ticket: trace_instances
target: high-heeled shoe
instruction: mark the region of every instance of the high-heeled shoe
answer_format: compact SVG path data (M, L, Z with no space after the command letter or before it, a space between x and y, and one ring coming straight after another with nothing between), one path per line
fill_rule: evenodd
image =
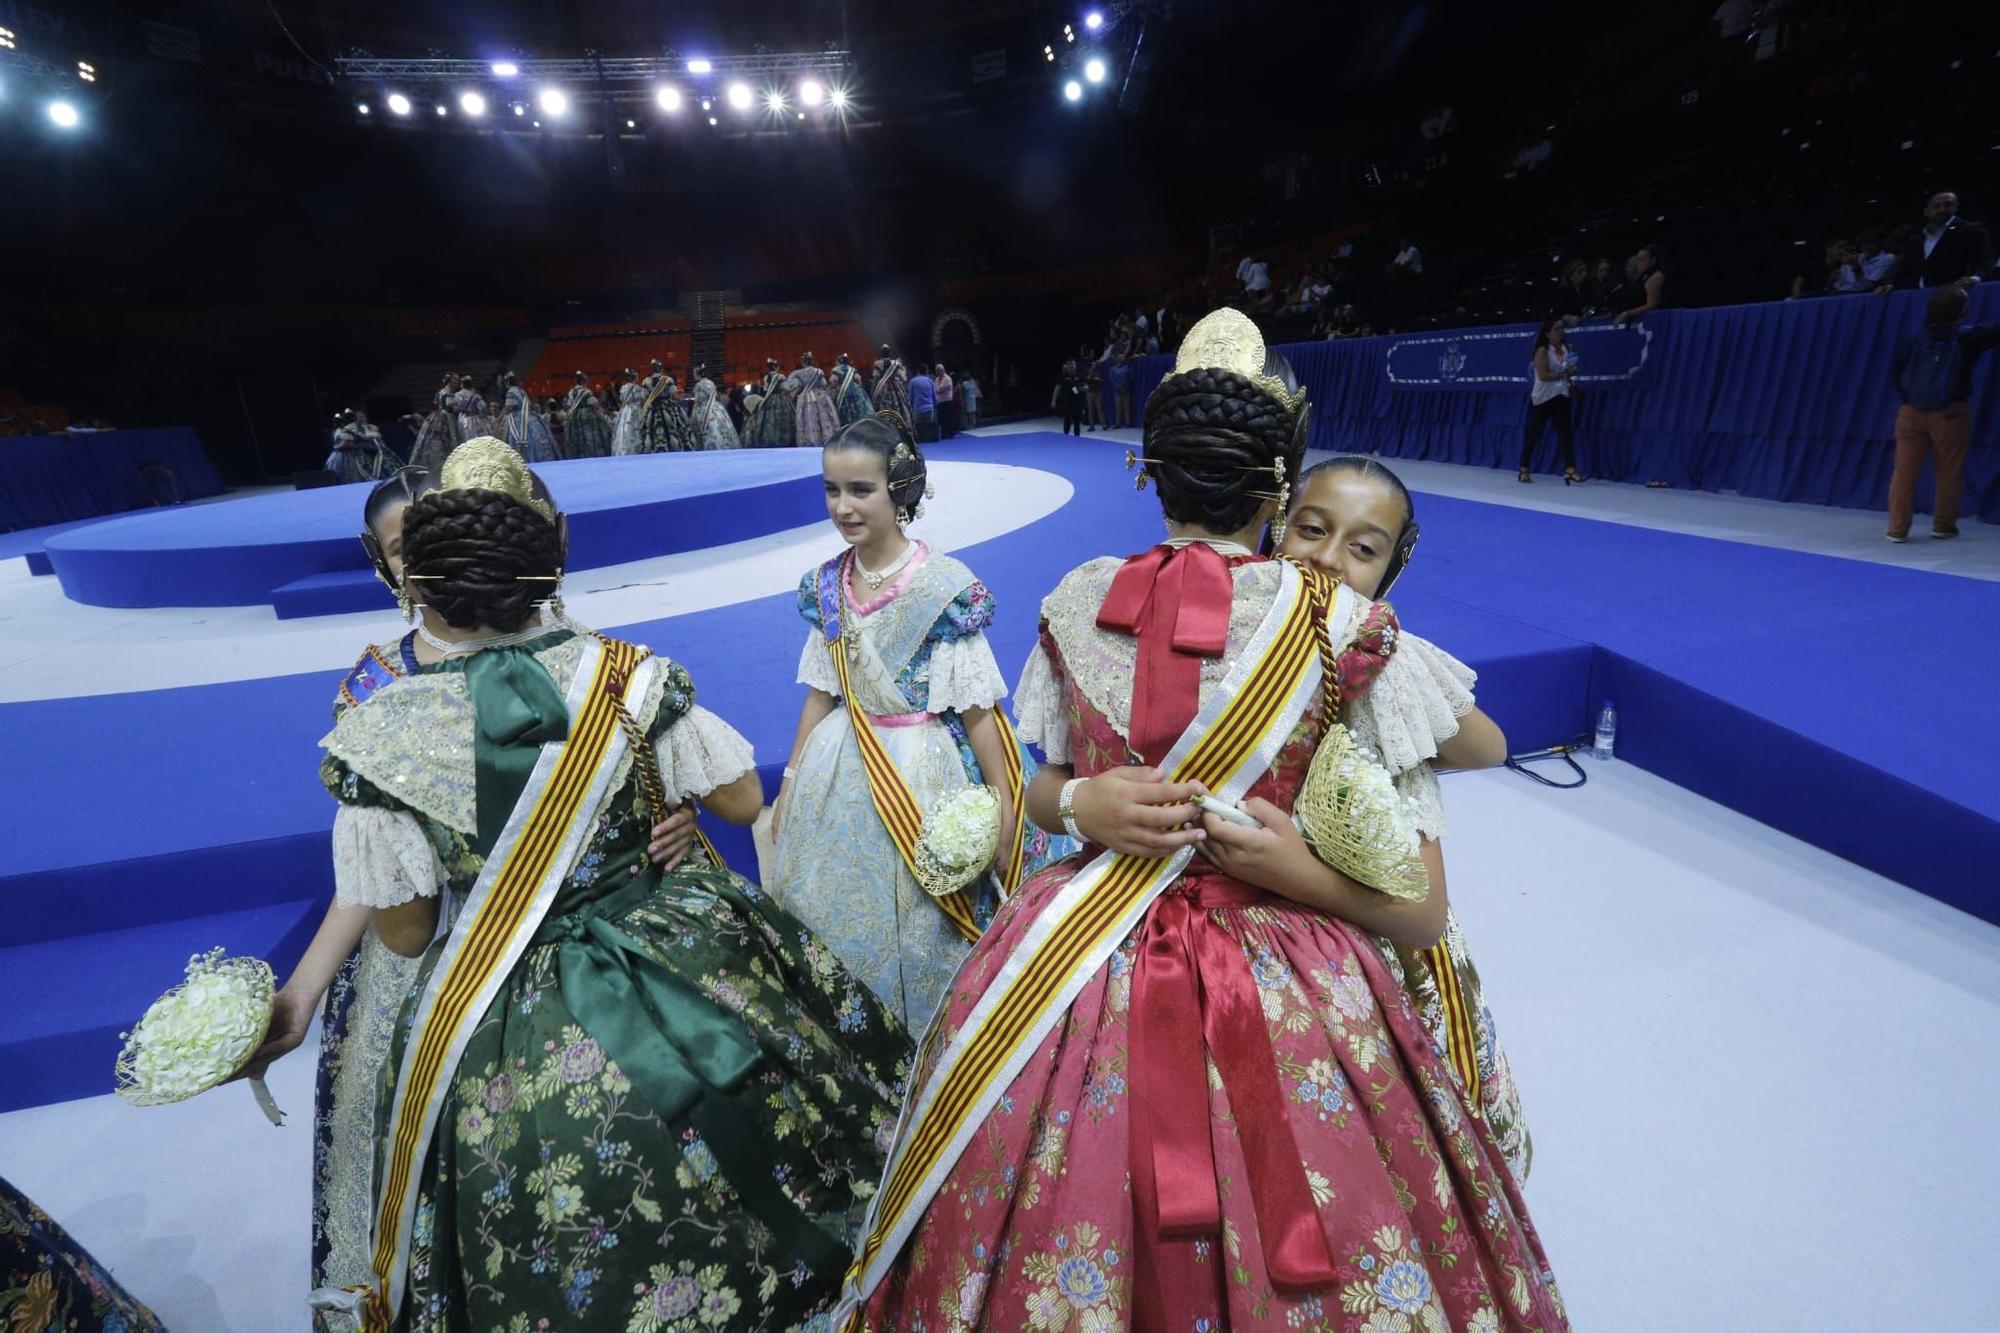
M1532 479L1529 467L1523 467L1519 471L1517 480L1521 483L1526 484L1532 484Z
M1575 484L1582 484L1586 480L1578 474L1574 468L1566 469L1563 480L1566 487Z

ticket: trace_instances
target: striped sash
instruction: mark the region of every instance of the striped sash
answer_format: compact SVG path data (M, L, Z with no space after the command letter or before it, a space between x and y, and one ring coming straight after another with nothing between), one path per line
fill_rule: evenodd
M885 829L913 876L923 811L907 781L894 764L865 708L861 706L850 679L851 658L858 645L843 626L841 586L852 551L822 565L816 581L823 629L847 714L861 755L872 798ZM1024 866L1026 841L1025 776L1019 743L1003 708L996 705L990 712L999 731L1005 772L992 776L1004 782L1013 811L1011 828L1003 831L1002 897L1011 896L1018 886ZM981 932L975 918L973 896L969 889L934 899L953 925L967 940L976 940Z
M929 1068L920 1091L907 1102L857 1258L849 1273L836 1323L851 1328L859 1307L886 1274L979 1125L1077 995L1164 890L1177 878L1194 852L1187 847L1161 861L1106 851L1076 874L1036 917L965 1020L931 1064L930 1053L943 1040L947 1014L941 1008L924 1040L920 1069ZM1330 592L1323 577L1285 564L1271 609L1238 660L1160 765L1175 782L1197 780L1226 800L1237 801L1268 768L1309 707L1321 684L1323 629L1353 620L1354 595L1344 587ZM1331 617L1324 608L1335 594L1342 600Z
M506 825L462 908L417 1005L393 1095L387 1151L377 1198L373 1260L376 1288L364 1298L364 1328L370 1333L390 1328L403 1300L421 1166L429 1149L455 1069L472 1034L537 930L574 864L629 741L620 723L620 700L627 711L643 699L657 665L642 648L609 639L586 643L567 700L572 721L567 740L546 745Z
M1442 939L1423 954L1433 973L1442 1005L1446 1028L1448 1057L1462 1082L1468 1108L1476 1115L1483 1115L1476 1032L1470 1010L1446 939Z

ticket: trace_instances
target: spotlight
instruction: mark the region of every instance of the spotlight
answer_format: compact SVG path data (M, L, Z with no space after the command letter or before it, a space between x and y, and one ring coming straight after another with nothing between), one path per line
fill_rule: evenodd
M627 119L626 126L629 129L636 129L636 121L632 119Z
M808 107L818 106L824 98L824 89L820 83L812 79L806 79L801 82L798 89L798 95L802 104Z
M1103 25L1103 15L1097 11L1091 11L1085 17L1084 22L1087 29L1094 32L1100 30Z
M80 123L80 113L73 103L58 100L48 104L47 113L51 121L58 127L65 130L76 129Z
M512 112L517 117L523 117L526 113L526 106L519 102L512 104Z
M712 110L713 106L713 102L711 98L704 97L700 101L701 108L704 112Z
M493 75L500 78L514 78L520 73L518 65L509 61L498 61L491 64L490 68Z
M84 82L96 82L96 76L94 65L80 60L77 64L78 77Z
M566 94L557 88L548 88L541 91L538 97L538 105L543 113L552 117L559 117L567 113L569 102Z
M783 113L787 108L786 97L782 91L773 89L766 94L766 106L772 113Z
M1085 65L1085 78L1092 83L1102 83L1106 76L1106 64L1101 58L1091 58Z
M459 96L459 107L464 114L471 117L479 117L485 115L487 108L487 101L483 94L476 91L466 91Z
M371 109L369 104L364 102L357 104L357 109L358 113L365 116L371 114Z
M710 116L707 121L711 126L715 126L719 124L718 118Z
M1066 24L1064 30L1064 34L1067 42L1073 44L1076 39L1074 28Z
M753 102L753 93L747 84L739 81L729 85L726 94L730 106L740 111L749 109Z
M435 114L440 117L444 117L448 114L447 109L442 103L435 106Z
M15 34L9 29L0 26L0 49L9 50L16 49Z
M1081 83L1075 80L1069 80L1064 84L1063 91L1064 98L1071 102L1076 102L1081 100L1084 91Z
M682 95L677 88L670 86L662 86L656 90L655 100L660 109L667 112L677 112L682 106Z
M1055 59L1055 55L1052 46L1045 44L1044 51L1046 61L1052 63Z
M848 105L848 95L844 89L835 88L830 95L830 102L834 109L844 111Z
M686 68L689 73L697 75L706 75L712 72L713 68L712 62L705 58L695 58L687 61Z
M408 116L413 108L410 100L404 95L400 93L391 93L386 100L388 107L392 113L398 116Z

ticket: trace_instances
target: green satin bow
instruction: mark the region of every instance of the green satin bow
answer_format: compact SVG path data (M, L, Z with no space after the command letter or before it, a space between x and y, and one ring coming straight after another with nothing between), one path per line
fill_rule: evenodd
M490 855L521 797L544 744L567 738L570 720L566 701L541 663L525 648L482 650L467 661L464 674L475 711L475 744L477 835L476 849L483 858Z

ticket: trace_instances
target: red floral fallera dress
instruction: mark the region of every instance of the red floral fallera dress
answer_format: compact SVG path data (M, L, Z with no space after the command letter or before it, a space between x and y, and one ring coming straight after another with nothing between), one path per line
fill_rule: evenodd
M1505 1162L1366 931L1232 880L1198 856L1086 986L973 1136L888 1275L862 1310L862 1327L948 1333L964 1330L1357 1330L1373 1333L1562 1329L1568 1327L1544 1254ZM1192 1069L1161 1058L1154 1025L1134 1022L1154 996L1150 940L1181 931L1199 975L1201 1047ZM1038 874L1002 909L961 970L943 1013L955 1032L1047 902L1097 849ZM1152 1186L1133 1177L1134 1110L1159 1162L1162 1140L1185 1142L1193 1125L1204 1193L1220 1224L1160 1240L1139 1224L1169 1179L1186 1198L1186 1158ZM1070 679L1053 636L1042 637L1068 704L1071 758L1080 777L1134 762L1125 737ZM1351 703L1379 671L1397 636L1392 612L1377 604L1339 663L1340 698ZM1249 794L1291 808L1323 728L1317 703ZM1301 1221L1323 1233L1331 1278L1310 1286L1275 1281L1271 1269L1294 1273ZM1149 1046L1134 1063L1134 1029Z

